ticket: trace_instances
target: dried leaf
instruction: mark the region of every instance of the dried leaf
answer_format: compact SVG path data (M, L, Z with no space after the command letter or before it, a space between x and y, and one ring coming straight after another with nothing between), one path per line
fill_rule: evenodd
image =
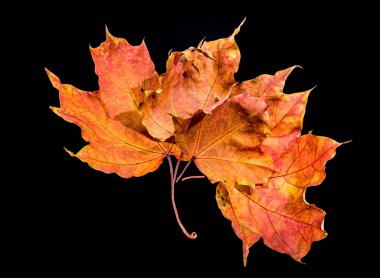
M233 34L227 38L209 42L203 42L202 47L198 48L191 47L185 51L179 52L172 52L167 63L167 72L161 76L162 92L158 94L151 94L147 99L142 109L143 113L143 123L151 135L163 141L174 135L174 126L171 116L179 117L185 119L191 118L199 109L209 114L216 107L221 104L228 98L230 90L235 83L234 74L237 71L240 60L240 52L234 38L240 29L238 27Z
M310 133L298 138L281 158L281 169L270 177L268 183L252 188L244 189L220 183L217 190L217 199L219 207L225 217L232 221L232 225L236 234L243 242L244 265L250 248L261 236L267 246L279 252L288 254L299 262L308 252L312 242L323 239L327 234L323 228L323 223L325 212L314 205L308 204L305 200L305 192L307 187L321 184L325 176L325 163L334 157L336 148L342 144L326 137L315 136Z
M216 189L216 200L219 208L224 216L225 217L230 220L234 231L238 237L242 240L243 244L243 262L244 266L246 266L248 254L249 254L249 248L261 238L260 234L253 231L241 224L237 217L234 209L231 204L227 190L223 184L219 183Z
M132 129L120 122L109 117L104 108L99 92L88 92L79 90L71 85L61 84L59 78L47 70L47 73L54 87L59 90L61 108L51 108L55 113L67 121L78 125L82 130L82 136L89 144L79 151L75 156L84 162L86 162L93 168L108 173L116 173L122 177L127 178L134 176L142 176L157 169L162 162L163 158L168 154L171 147L170 143L162 143L152 138L146 136Z
M95 71L99 78L99 96L104 105L107 114L113 118L123 113L137 110L147 94L159 88L159 78L144 41L139 46L131 46L125 39L112 36L106 28L106 41L96 48L90 48L95 65Z
M192 158L200 171L208 177L212 183L221 181L232 186L236 184L243 183L249 185L266 182L268 177L273 173L273 167L271 157L261 151L260 145L269 133L267 107L263 100L245 94L241 94L228 100L222 105L216 108L212 114L197 113L190 119L175 118L174 122L176 126L175 138L178 145L186 155Z
M274 74L276 75L263 74L251 80L244 81L234 88L231 94L232 96L239 94L243 92L249 92L250 95L261 98L263 95L272 96L278 96L282 95L285 84L287 78L294 69L301 66L296 65L283 70L279 71Z
M252 96L263 98L269 107L268 109L269 117L269 123L271 134L263 143L261 147L263 151L271 155L275 162L283 154L292 142L294 142L301 133L304 115L308 98L311 90L299 93L287 94L283 93L286 79L293 70L300 66L294 66L278 72L274 75L261 75L251 80L243 82L237 85L233 90L233 96L242 93L247 93Z

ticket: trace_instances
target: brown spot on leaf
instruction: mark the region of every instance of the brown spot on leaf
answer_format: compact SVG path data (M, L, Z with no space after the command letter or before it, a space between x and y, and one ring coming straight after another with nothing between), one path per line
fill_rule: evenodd
M241 192L246 194L249 195L250 195L251 189L252 188L247 185L238 184L234 186L236 187L235 188Z

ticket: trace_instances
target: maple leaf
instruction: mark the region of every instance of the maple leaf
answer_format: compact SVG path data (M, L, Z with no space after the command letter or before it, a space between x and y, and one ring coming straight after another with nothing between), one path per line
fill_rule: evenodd
M84 162L86 162L93 168L108 173L116 173L122 177L127 178L134 176L142 176L157 169L162 162L163 158L169 154L171 149L172 144L161 142L140 133L118 121L111 118L107 114L100 96L100 92L88 92L80 90L68 84L62 84L57 76L46 70L49 77L54 87L59 90L61 108L52 107L53 112L69 122L77 124L82 130L82 137L90 144L81 149L76 155L69 151L70 155L75 156Z
M125 39L112 36L106 27L106 41L102 43L99 47L90 49L95 65L95 71L99 78L99 96L103 104L108 115L112 118L118 117L123 117L123 113L125 113L137 110L148 94L159 88L159 78L144 41L139 46L131 46ZM132 113L125 115L124 119L129 117Z
M181 52L172 52L167 62L167 72L161 76L162 92L158 94L151 94L146 101L143 107L143 123L151 135L163 141L174 135L174 125L171 116L179 117L185 119L191 118L199 109L209 114L216 107L224 102L228 97L234 83L235 83L234 74L237 71L240 60L240 52L234 38L239 31L244 20L229 38L207 42L203 40L197 48L193 47Z
M310 133L298 138L281 158L282 162L282 167L270 177L268 183L252 188L243 185L233 186L221 183L218 185L216 197L219 207L225 217L231 220L234 231L243 242L243 258L245 266L250 247L262 237L266 245L279 252L288 254L299 262L308 252L312 242L323 239L327 234L323 228L323 223L325 212L314 205L309 204L304 200L307 187L319 185L325 177L325 163L334 157L336 148L342 144L326 137L315 136Z
M261 146L262 150L271 155L274 161L281 162L278 158L283 154L291 143L301 134L303 119L310 90L304 92L288 94L283 93L285 82L287 78L293 70L300 66L292 66L273 75L263 74L251 80L245 81L239 84L233 88L232 95L236 95L242 93L247 93L252 96L263 98L268 105L269 121L269 126L272 134L265 140Z
M175 134L176 142L185 154L193 159L199 170L209 178L212 183L222 181L227 184L233 185L241 183L249 185L266 182L268 177L274 172L273 167L272 160L270 156L262 152L259 146L269 133L267 106L263 100L245 94L241 94L227 100L224 104L214 109L212 114L204 114L201 111L189 119L174 118L176 129Z

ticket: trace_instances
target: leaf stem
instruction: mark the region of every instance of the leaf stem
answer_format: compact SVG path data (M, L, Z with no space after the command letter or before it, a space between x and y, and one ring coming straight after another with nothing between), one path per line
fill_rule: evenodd
M178 182L181 178L191 163L192 162L192 158L191 160L189 160L187 164L185 166L178 178L177 178L175 182L178 183Z
M174 177L173 176L173 168L172 161L170 155L167 155L167 157L169 164L170 173L171 181L172 181Z
M182 153L181 151L180 157L177 161L173 177L173 181L174 179L176 184L178 181L177 179L176 181L176 178L178 171L180 163L182 157Z
M177 221L182 231L187 237L191 239L197 239L197 235L194 231L190 234L189 234L186 229L183 225L179 217L179 216L175 201L175 187L177 179L176 178L180 162L180 160L178 160L174 171L173 170L173 164L170 155L167 156L170 170L171 182L171 198L174 211ZM190 163L188 163L185 168L182 172L181 175L183 174L187 167Z
M182 182L187 180L194 179L201 179L206 177L202 175L200 176L189 176L182 179Z

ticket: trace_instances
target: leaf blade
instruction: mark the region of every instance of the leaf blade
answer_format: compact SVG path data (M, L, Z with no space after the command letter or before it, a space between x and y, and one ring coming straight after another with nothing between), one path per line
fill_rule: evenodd
M147 99L142 109L143 113L143 123L146 127L151 135L163 141L172 136L175 130L171 116L179 117L185 119L191 118L197 111L201 110L209 114L215 108L217 103L221 104L225 101L224 98L229 96L230 90L236 82L233 75L237 71L240 60L240 51L235 41L234 37L238 32L239 28L228 38L208 42L204 41L200 49L192 47L182 52L172 52L169 57L167 63L167 72L160 77L162 88L162 93L150 95Z
M141 176L149 172L156 170L162 162L163 158L169 153L169 143L160 143L140 133L116 120L109 118L101 102L98 92L88 92L80 90L71 85L61 84L59 78L47 70L47 73L54 87L59 90L61 108L52 108L53 112L67 121L78 125L82 131L82 136L89 144L76 154L75 156L95 169L108 173L116 173L124 178L128 178L134 176Z
M233 97L228 100L222 105L215 109L211 115L203 114L196 114L193 118L184 120L176 117L176 142L188 156L193 158L195 163L201 172L207 176L211 182L226 181L224 182L233 185L241 182L246 182L252 185L256 183L261 183L266 181L273 171L273 166L271 157L260 150L259 146L269 133L268 120L268 116L266 111L267 105L260 99L244 94Z
M159 88L159 83L158 76L144 41L140 45L134 46L130 44L125 39L112 36L106 28L106 40L99 46L95 48L90 48L91 53L95 66L95 71L99 78L99 90L100 98L104 104L106 111L112 119L119 115L126 112L138 110L139 106L143 101L145 96L145 92L153 91Z
M325 176L325 163L335 156L335 151L341 144L327 137L315 136L310 133L298 138L287 152L283 154L281 168L278 172L274 173L267 184L251 188L243 186L239 187L220 184L219 187L224 187L231 206L237 207L233 216L222 212L224 216L232 222L233 227L241 226L262 237L266 245L276 251L290 255L294 259L300 262L310 249L312 242L325 238L327 234L323 228L325 212L314 205L307 203L304 198L307 187L320 184ZM243 241L243 245L249 246L246 241L237 228L234 228L236 234ZM304 169L309 169L305 174ZM313 167L314 163L318 166Z

